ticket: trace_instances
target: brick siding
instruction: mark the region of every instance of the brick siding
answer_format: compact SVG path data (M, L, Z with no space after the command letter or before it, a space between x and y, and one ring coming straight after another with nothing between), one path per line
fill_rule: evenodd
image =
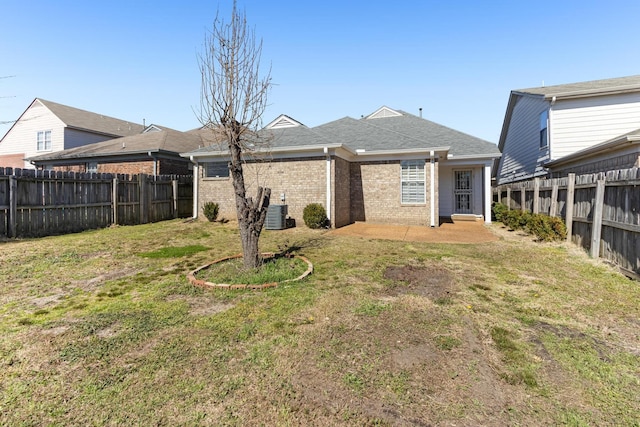
M331 166L332 184L332 226L339 227L358 221L420 225L430 225L430 182L429 163L426 164L426 203L417 205L401 205L400 161L388 161L353 163L339 158L332 158ZM302 213L305 206L311 203L318 203L326 207L326 161L323 157L301 159L275 160L265 163L250 163L244 165L245 179L249 196L254 196L257 185L255 177L257 173L263 186L271 188L271 204L288 204L288 215L299 224L303 224ZM211 201L220 204L220 217L236 219L235 200L231 178L203 178L204 164L200 166L198 179L199 185L198 213L200 217L204 203ZM285 201L281 201L281 194L285 195ZM437 217L437 192L435 196ZM436 162L436 178L438 174Z

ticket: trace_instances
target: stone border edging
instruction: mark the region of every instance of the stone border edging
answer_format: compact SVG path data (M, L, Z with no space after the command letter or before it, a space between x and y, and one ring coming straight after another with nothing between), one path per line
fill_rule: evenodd
M300 259L307 263L308 267L306 271L297 278L285 280L281 282L276 282L261 284L229 284L208 282L197 278L195 276L198 272L214 264L215 264L233 259L241 258L242 254L235 255L218 259L210 263L204 265L188 273L187 277L190 283L196 286L207 288L229 289L233 290L238 289L250 289L257 290L275 287L280 283L292 282L301 280L313 272L313 265L306 257L299 255L294 255L291 257ZM263 258L274 258L276 254L272 253L263 253Z

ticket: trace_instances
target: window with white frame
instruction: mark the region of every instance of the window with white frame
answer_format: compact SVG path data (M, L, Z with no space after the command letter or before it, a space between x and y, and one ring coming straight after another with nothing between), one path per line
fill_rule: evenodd
M424 204L426 200L426 185L425 162L424 160L410 160L401 162L401 204Z
M52 131L49 130L45 131L38 131L37 134L37 151L47 151L51 150L51 132Z
M545 148L548 144L548 111L546 110L540 114L540 137L539 135L540 143L540 148Z
M206 166L204 171L205 175L204 177L209 178L229 178L230 174L227 161L221 161L219 162L210 162L206 163Z

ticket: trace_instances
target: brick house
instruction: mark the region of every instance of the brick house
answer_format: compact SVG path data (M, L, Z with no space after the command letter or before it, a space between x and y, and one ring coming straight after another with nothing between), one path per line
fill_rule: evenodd
M58 151L27 158L29 162L39 169L46 169L81 172L133 174L164 175L170 174L181 175L188 175L192 173L191 164L188 160L180 156L180 152L197 149L206 145L199 131L182 132L154 125L150 125L140 133L135 135L122 137L65 150Z
M311 128L283 114L260 131L253 151L246 155L245 174L249 195L253 194L258 185L272 188L271 204L286 204L289 216L301 223L303 207L313 202L324 205L333 228L360 221L438 226L442 218L463 217L491 221L491 165L500 155L496 145L399 110L382 107L370 115L358 120L347 117ZM228 168L228 153L223 144L213 144L181 155L194 163L194 216L198 216L205 202L212 201L220 204L220 216L236 218L233 189Z

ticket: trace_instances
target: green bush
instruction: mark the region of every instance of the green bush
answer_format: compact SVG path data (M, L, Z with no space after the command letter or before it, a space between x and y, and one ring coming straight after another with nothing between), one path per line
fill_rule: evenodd
M203 207L203 213L207 219L211 222L215 222L217 219L219 211L219 206L217 203L211 202L206 202Z
M529 212L523 212L520 210L508 210L505 204L495 203L493 206L493 210L496 220L501 222L513 230L525 230L530 234L534 234L539 240L544 241L562 240L566 238L567 231L564 223L562 219L541 214L533 214Z
M495 220L501 222L503 221L503 217L508 211L508 210L507 206L501 203L494 203L492 207L493 212Z
M567 231L564 222L559 218L542 215L533 215L532 219L527 225L527 231L530 233L535 235L539 240L546 241L561 240L566 238Z
M303 219L306 226L310 228L315 229L322 228L326 226L328 221L325 208L321 205L317 203L313 203L306 206L303 211Z

